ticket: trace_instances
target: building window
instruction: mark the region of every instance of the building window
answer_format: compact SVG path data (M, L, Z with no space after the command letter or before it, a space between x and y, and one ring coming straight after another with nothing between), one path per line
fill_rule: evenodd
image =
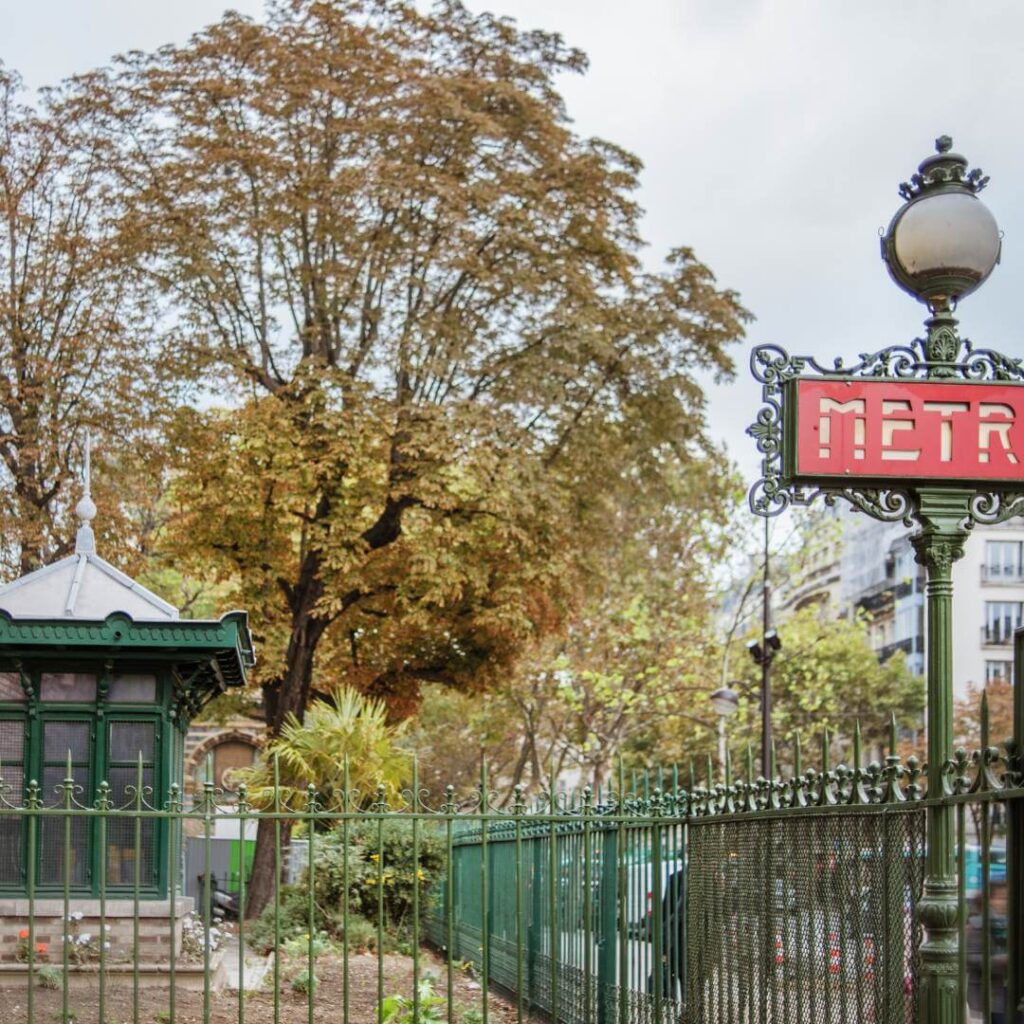
M918 614L918 608L912 604L910 607L900 608L896 615L896 639L901 640L913 638L917 634Z
M985 665L985 681L986 685L996 681L1011 682L1013 665L1012 661L1004 660L986 660Z
M1021 625L1022 611L1022 602L986 602L986 614L985 637L986 643L997 644L1006 644L1011 642L1013 630Z
M1021 580L1024 574L1024 543L1017 541L987 541L986 546L986 574L989 579L1004 580Z
M199 789L208 781L212 781L215 788L225 794L233 793L235 789L235 770L252 766L257 751L254 745L237 739L231 739L219 743L210 750L198 767L197 780Z
M5 803L18 807L22 806L24 779L25 719L18 717L0 719L0 778L4 787L0 793L0 807ZM12 815L0 816L0 883L19 883L21 879L22 818Z
M162 806L161 776L162 744L174 740L162 733L162 690L155 673L124 673L110 677L109 686L101 688L99 672L29 670L22 681L22 672L0 671L0 891L24 887L28 871L29 832L25 818L4 813L5 808L25 806L27 780L37 780L39 805L51 812L69 806L78 810L92 808L100 795L100 782L108 783L107 795L113 809L130 811L139 798L147 809ZM100 846L104 832L98 819L82 813L69 816L44 812L37 819L33 858L37 891L58 893L66 882L73 893L96 895L103 880L113 893L133 885L136 878L136 852L138 848L138 881L145 892L159 885L162 865L159 842L166 828L157 817L111 817L105 824L105 851Z

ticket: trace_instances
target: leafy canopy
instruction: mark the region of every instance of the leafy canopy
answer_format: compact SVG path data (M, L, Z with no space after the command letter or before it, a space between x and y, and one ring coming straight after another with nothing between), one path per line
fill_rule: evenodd
M486 685L540 638L557 630L587 590L590 553L602 545L609 521L671 470L719 458L707 439L697 371L730 372L726 346L741 335L747 313L687 248L674 250L659 274L641 270L635 185L640 161L614 145L574 134L553 83L557 74L583 70L586 61L557 37L444 1L428 11L398 0L322 2L270 2L263 24L231 13L183 46L130 56L66 89L60 101L119 180L121 243L156 288L168 311L166 332L221 395L221 407L181 417L169 554L231 583L257 619L262 655L259 677L272 727L302 712L313 689L345 682L385 697L398 715L413 709L424 680L465 687Z

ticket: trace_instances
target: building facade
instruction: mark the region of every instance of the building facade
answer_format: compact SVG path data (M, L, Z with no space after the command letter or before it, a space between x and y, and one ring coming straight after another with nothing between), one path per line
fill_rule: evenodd
M963 698L971 685L982 686L997 679L1012 681L1012 634L1024 616L1024 521L1018 520L992 526L976 526L967 540L964 556L954 566L954 697ZM926 630L924 569L916 563L911 538L914 529L900 524L881 523L847 511L843 516L843 540L838 568L843 614L867 613L872 644L883 661L902 650L912 671L923 676L925 670Z

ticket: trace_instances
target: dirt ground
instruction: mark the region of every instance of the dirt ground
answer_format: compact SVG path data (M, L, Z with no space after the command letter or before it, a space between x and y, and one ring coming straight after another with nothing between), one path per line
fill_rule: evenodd
M133 1003L131 977L107 979L105 1022L98 1020L98 985L72 990L69 995L70 1020L80 1024L170 1024L168 989L146 988L141 991L137 1017ZM0 1023L5 1024L59 1024L62 1020L62 990L49 990L36 986L33 1021L28 1021L25 984L0 988ZM377 955L352 953L349 958L349 1014L347 1024L376 1024L378 962ZM314 1024L344 1024L344 968L340 957L326 953L317 960L313 1010ZM293 990L292 980L304 970L306 961L281 959L280 1024L309 1024L308 995ZM454 1024L480 1024L482 989L469 973L457 968L454 974ZM274 1024L273 972L271 967L260 990L246 995L244 1002L244 1024ZM386 953L384 960L384 997L397 993L411 997L413 970L412 957ZM203 993L177 990L174 1024L204 1024ZM211 998L210 1024L237 1024L239 1017L238 993L226 989ZM434 975L436 993L446 996L446 964L426 949L420 956L420 974ZM510 1024L516 1019L513 1005L491 993L488 1007L491 1024ZM437 1007L441 1020L447 1021L447 1005Z

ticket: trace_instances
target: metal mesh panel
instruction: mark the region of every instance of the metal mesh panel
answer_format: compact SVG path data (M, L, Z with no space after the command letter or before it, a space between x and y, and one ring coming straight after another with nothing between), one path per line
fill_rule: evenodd
M0 816L0 884L20 882L22 877L22 840L24 824L21 817L11 814ZM3 798L10 803L20 807L22 802L24 779L23 768L4 764L1 772L4 786Z
M46 762L43 767L41 798L45 807L63 807L66 799L63 785L67 772L66 760L70 752L75 791L72 795L73 803L90 790L89 760L91 756L91 721L48 721L43 723L43 755ZM90 822L85 817L73 815L46 816L40 819L39 831L40 849L39 881L43 884L57 884L64 882L65 848L67 844L70 867L69 881L71 885L84 885L88 878ZM70 842L66 843L68 822L70 822Z
M96 675L81 673L42 673L40 681L41 685L40 699L45 702L93 702L96 697Z
M39 879L42 884L56 884L64 882L65 847L70 863L69 881L71 885L84 885L88 878L88 865L90 824L87 818L72 812L65 815L48 815L40 819L40 862ZM48 766L43 769L43 804L49 807L63 807L65 799L62 786L66 771L65 766ZM88 788L87 770L80 769L74 773L76 789L81 786Z
M19 672L0 672L0 701L23 702L26 700L26 694L21 684Z
M136 763L140 756L144 762L152 762L153 758L155 729L152 722L123 721L125 722L111 722L109 734L109 761Z
M23 764L25 723L18 719L0 720L0 778L3 784L0 800L10 805L21 806L23 796L24 774ZM0 816L0 884L20 882L21 876L23 822L19 817L12 815Z
M838 812L720 821L694 821L690 828L688 879L688 1022L743 1023L762 1021L826 1024L871 1020L911 1023L915 1017L913 976L921 937L915 923L923 871L924 813L919 809L873 810L869 813Z
M25 723L18 719L0 720L0 765L5 766L10 763L20 765L23 759ZM5 781L7 781L6 773L3 773Z
M136 836L136 818L127 813L107 820L107 859L108 883L112 886L133 884L135 879ZM136 767L112 767L109 772L110 796L113 808L135 807L138 772ZM154 841L156 822L151 818L142 818L139 824L138 842L140 866L140 884L144 886L151 883L154 870ZM151 797L150 792L153 782L153 769L149 767L143 770L143 806Z
M153 703L156 699L156 678L153 674L141 673L125 673L114 676L111 682L108 695L108 701L112 703Z
M64 762L69 754L73 763L88 761L90 756L91 723L83 721L49 721L44 724L43 752L44 760L48 762ZM44 790L48 795L50 791Z

